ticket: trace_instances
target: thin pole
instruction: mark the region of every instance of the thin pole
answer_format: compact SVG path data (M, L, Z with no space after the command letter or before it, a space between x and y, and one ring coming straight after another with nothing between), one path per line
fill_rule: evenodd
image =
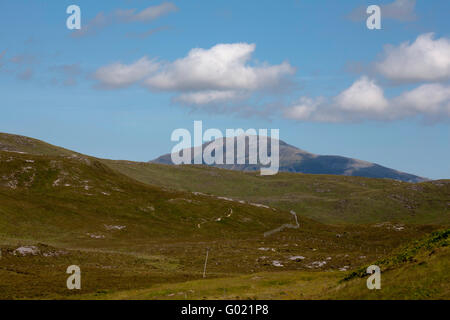
M209 249L207 249L206 257L204 267L203 278L206 278L206 270L208 257L209 253Z

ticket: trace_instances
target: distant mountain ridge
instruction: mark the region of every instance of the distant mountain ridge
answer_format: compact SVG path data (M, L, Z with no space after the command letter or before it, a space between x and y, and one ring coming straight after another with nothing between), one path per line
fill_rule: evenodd
M427 181L428 179L415 175L388 168L377 164L361 160L341 156L331 155L319 155L313 154L288 144L279 139L279 172L287 172L311 174L327 174L351 176L356 176L372 178L383 178L415 183L420 182ZM248 137L246 138L245 159L245 164L237 164L237 148L236 137L234 137L235 141L234 146L234 164L213 164L210 166L226 169L242 171L258 171L262 167L267 167L259 164L249 164L249 152L250 148L257 148L257 145L252 146ZM162 164L173 165L171 154L166 154L148 162ZM229 138L224 138L205 143L202 146L203 150L212 143L223 143L224 159L226 151L226 141L221 141ZM194 150L201 147L191 148L191 163L194 164ZM271 139L267 139L269 152L271 149ZM207 164L202 160L202 164Z

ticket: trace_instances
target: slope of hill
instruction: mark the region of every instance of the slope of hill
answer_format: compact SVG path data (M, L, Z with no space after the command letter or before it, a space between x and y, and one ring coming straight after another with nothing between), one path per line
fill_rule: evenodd
M18 135L4 133L0 133L0 151L7 151L21 153L28 153L38 155L61 156L71 156L80 155L79 153L59 147L49 144L40 140Z
M340 156L326 155L316 155L297 148L279 140L279 171L284 172L293 172L311 174L327 174L351 176L357 176L373 178L384 178L409 182L422 182L427 180L427 179L381 166L377 164L355 159ZM233 152L235 161L233 165L221 164L214 164L211 166L227 169L243 171L260 171L261 164L249 164L249 149L258 150L258 142L256 138L252 140L246 136L246 144L244 160L246 164L237 164L237 138L218 139L214 141L206 143L202 146L203 150L210 145L223 147L223 152L224 156L223 163L225 163L225 155L227 151L226 144L228 139L234 139L234 148ZM171 154L166 154L150 162L153 163L166 164L173 165ZM199 147L191 148L191 164L194 164L194 149L199 149ZM272 140L268 138L268 150L270 150Z
M450 259L450 229L444 229L410 243L396 250L390 255L370 264L379 266L381 270L381 290L366 290L364 286L367 276L366 270L369 264L364 266L346 276L335 289L329 292L328 298L333 299L410 299L419 300L430 299L439 300L450 299Z
M292 173L280 173L274 176L260 176L259 173L225 170L207 166L172 166L159 164L122 161L103 160L103 162L112 168L139 181L149 184L164 186L173 189L200 192L261 203L285 210L294 210L300 215L325 223L373 223L390 221L400 223L434 223L450 224L450 180L432 181L414 184L393 180L331 175L316 175Z
M154 237L187 236L207 236L211 232L216 239L221 235L227 237L238 232L261 233L282 224L291 222L291 215L287 212L278 211L245 203L232 202L221 199L179 191L168 191L156 186L151 186L140 183L113 170L97 160L83 157L63 157L41 156L0 151L0 202L2 234L25 239L30 235L37 236L41 239L57 239L54 237L86 239L93 239L87 234L108 234L105 225L125 225L128 234L132 233L134 238L150 234ZM227 214L233 209L233 218L215 221ZM199 228L198 224L205 224L209 227Z

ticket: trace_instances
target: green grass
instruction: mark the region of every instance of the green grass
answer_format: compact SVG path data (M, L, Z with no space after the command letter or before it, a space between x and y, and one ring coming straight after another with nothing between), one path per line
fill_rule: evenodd
M347 277L343 280L343 272L311 272L297 271L262 273L235 277L189 281L181 283L156 285L146 289L123 291L110 293L100 297L89 295L80 296L76 298L127 299L270 299L412 299L450 299L450 252L448 235L450 230L433 233L430 237L414 242L383 261L395 261L387 268L384 262L379 263L382 268L381 285L381 290L368 290L366 286L367 274L351 278ZM410 259L398 259L403 254L409 255Z
M348 223L366 224L386 221L423 224L450 224L450 180L445 180L415 184L385 179L377 179L329 175L315 175L292 173L279 173L274 176L261 176L257 173L249 173L220 169L204 166L173 166L157 164L122 161L103 160L103 162L115 170L144 183L180 190L201 192L262 203L285 210L294 210L301 215L327 224Z
M31 154L39 155L58 156L79 156L80 154L76 152L49 144L40 140L18 135L4 133L0 133L0 151L8 151L23 152Z
M0 188L1 210L0 225L7 236L14 238L24 238L52 240L58 239L63 240L77 238L83 243L82 233L99 233L112 241L116 238L125 238L132 233L134 240L148 238L150 234L154 240L160 237L168 238L199 237L227 238L239 234L242 238L247 234L263 233L282 224L291 222L291 215L287 212L277 211L185 192L167 191L161 188L140 183L112 170L95 159L40 156L0 152ZM126 231L122 232L106 231L104 225L126 225ZM316 224L305 219L304 224ZM225 217L233 209L232 217Z
M365 282L366 275L365 271L367 266L358 269L348 275L342 280L336 290L329 296L332 298L344 299L348 298L355 299L450 299L450 237L450 229L434 232L423 239L416 240L404 247L395 251L392 255L372 263L380 267L382 272L382 286L381 290L368 291L363 289L361 283Z
M376 265L380 267L384 271L395 268L401 265L412 262L417 262L417 258L425 253L433 254L435 249L437 249L450 246L450 229L433 232L429 237L411 242L408 246L402 248L390 256L375 262ZM348 275L343 281L347 281L359 277L364 277L366 274L366 270L367 266L365 266Z

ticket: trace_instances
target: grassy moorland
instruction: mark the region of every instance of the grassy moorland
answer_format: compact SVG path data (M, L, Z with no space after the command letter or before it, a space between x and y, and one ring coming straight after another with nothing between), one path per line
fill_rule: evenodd
M148 288L116 291L104 290L93 293L72 296L71 298L84 299L229 299L381 299L448 299L450 292L450 276L448 272L450 265L450 228L413 242L397 250L389 256L374 262L382 268L382 290L367 290L365 270L368 264L353 272L325 271L314 272L310 271L275 271L208 279L185 281L152 285Z
M110 167L141 182L179 190L194 191L257 202L285 210L293 210L303 216L325 223L352 223L363 224L390 221L392 222L426 224L450 224L450 180L431 181L415 184L385 179L378 179L330 175L316 175L292 173L279 173L273 176L261 176L257 173L243 172L219 169L205 166L173 166L158 164L122 161L102 160Z
M397 256L403 246L422 238L429 239L429 234L448 223L448 183L444 181L410 184L392 181L348 177L283 174L265 179L254 174L199 167L174 167L100 160L46 144L34 139L9 135L0 135L0 262L0 299L103 298L137 298L142 299L201 298L373 298L365 287L365 280L359 277L361 268L376 261L382 265L384 286L376 298L449 298L446 274L442 270L448 269L448 248L441 242L434 247L410 244L420 248L409 255L413 257L395 265L383 262ZM82 271L82 290L72 292L66 288L66 270L69 265L79 265ZM265 237L264 233L295 222L290 210L297 211L299 229L288 228ZM207 249L209 253L206 280L201 277ZM404 282L403 292L396 289L401 278L417 280ZM404 268L413 270L409 276L402 276ZM132 174L136 166L145 168ZM332 225L323 221L340 222Z

